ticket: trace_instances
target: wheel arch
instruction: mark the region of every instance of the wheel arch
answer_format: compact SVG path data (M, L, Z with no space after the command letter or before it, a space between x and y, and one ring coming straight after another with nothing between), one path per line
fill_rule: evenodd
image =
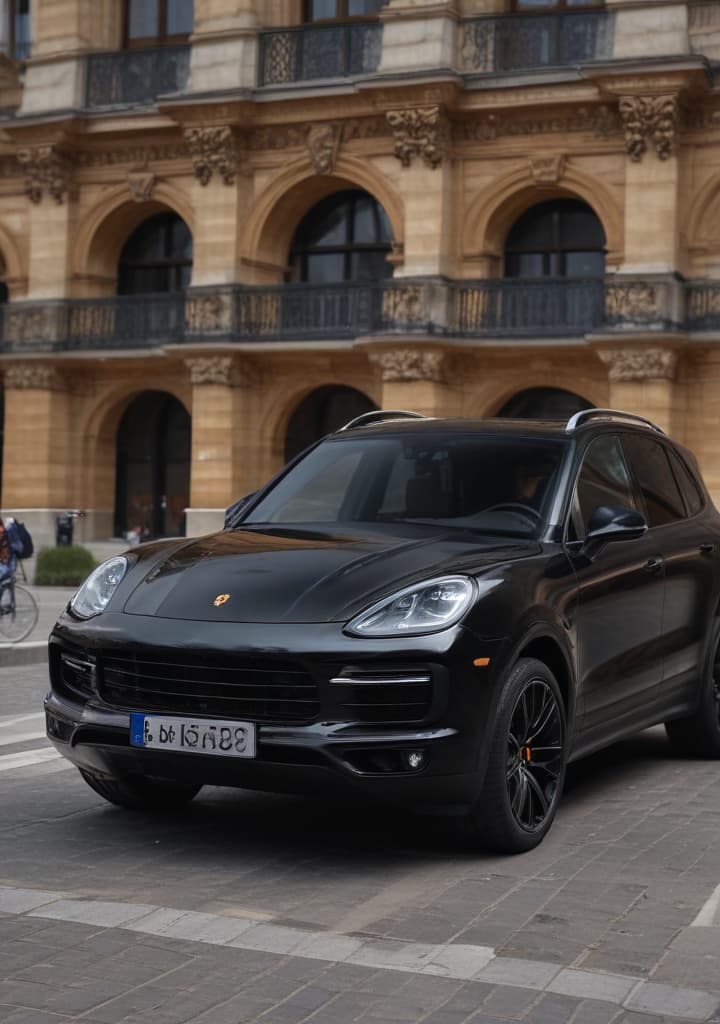
M567 729L570 736L574 731L573 727L576 701L575 675L570 655L564 644L552 633L548 632L546 626L540 626L526 635L518 646L513 663L521 658L533 658L540 661L547 666L556 678L565 704Z

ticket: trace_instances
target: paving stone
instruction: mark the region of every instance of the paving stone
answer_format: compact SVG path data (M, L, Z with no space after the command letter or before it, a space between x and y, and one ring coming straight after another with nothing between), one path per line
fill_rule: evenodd
M628 1008L645 1012L656 1013L703 1021L714 1014L720 1006L720 998L707 993L690 989L683 989L645 981L632 994L625 1003Z
M506 957L496 957L488 965L475 975L477 980L504 985L541 989L545 988L561 968L557 965L536 961Z
M28 890L0 887L0 911L12 914L21 914L52 902L58 899L58 893L40 890Z
M640 984L641 979L574 969L563 969L550 981L547 987L548 991L577 997L603 1000L621 1005L629 995Z
M108 927L117 927L150 914L156 907L140 904L74 900L57 900L53 903L30 912L30 916Z

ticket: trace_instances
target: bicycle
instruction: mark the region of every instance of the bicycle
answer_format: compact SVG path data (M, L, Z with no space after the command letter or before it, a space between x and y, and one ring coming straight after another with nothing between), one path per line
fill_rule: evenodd
M38 620L38 607L34 597L27 588L17 583L17 573L13 572L8 578L0 582L0 642L17 643L26 638L33 630ZM25 580L24 569L20 563L22 572Z

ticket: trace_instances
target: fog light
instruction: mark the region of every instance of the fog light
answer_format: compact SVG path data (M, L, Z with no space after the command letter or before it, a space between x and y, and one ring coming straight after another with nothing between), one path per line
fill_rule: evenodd
M412 751L407 754L407 763L409 768L413 770L417 770L423 767L425 760L425 754L421 751Z

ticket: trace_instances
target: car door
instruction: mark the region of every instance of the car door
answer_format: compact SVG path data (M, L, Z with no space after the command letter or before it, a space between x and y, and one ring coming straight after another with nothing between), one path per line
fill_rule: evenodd
M698 675L702 670L708 626L714 599L714 540L704 527L702 517L690 514L691 508L699 511L697 497L693 505L691 494L685 502L679 484L683 466L677 455L657 438L628 433L623 435L623 444L630 467L640 487L649 533L663 560L665 571L665 592L662 627L663 672L662 701L670 709L687 702L695 691Z
M578 472L569 527L569 551L575 563L578 586L576 617L577 670L582 712L576 748L591 748L632 727L646 712L648 701L654 699L662 679L662 657L659 651L664 590L662 558L650 537L606 543L589 563L581 554L583 540L592 512L599 506L619 506L641 511L618 435L604 434L590 442Z

